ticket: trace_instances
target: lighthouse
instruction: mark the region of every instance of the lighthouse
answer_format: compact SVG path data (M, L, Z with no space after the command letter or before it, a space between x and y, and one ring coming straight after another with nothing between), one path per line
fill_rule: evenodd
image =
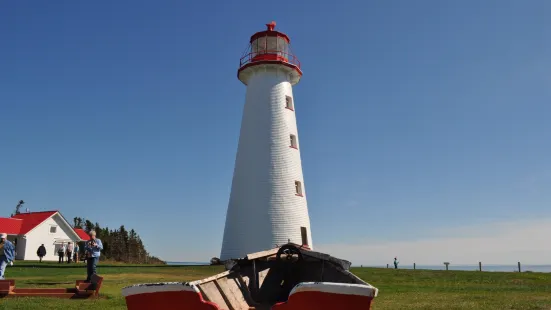
M227 211L220 260L243 258L246 254L270 249L289 242L308 246L313 250L305 187L302 169L299 138L296 117L296 104L293 94L293 86L297 84L302 76L300 63L290 50L290 38L284 33L274 30L276 22L271 22L264 31L258 32L251 36L249 47L241 59L237 74L238 78L246 87L246 95L229 201Z

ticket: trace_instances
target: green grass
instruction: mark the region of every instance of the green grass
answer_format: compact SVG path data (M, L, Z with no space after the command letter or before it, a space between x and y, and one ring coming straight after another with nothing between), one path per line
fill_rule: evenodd
M501 310L512 309L551 309L551 274L545 273L486 272L468 271L443 271L352 268L352 272L379 289L379 295L374 301L374 309L444 309L448 310L457 309L497 309Z
M388 309L501 309L551 309L551 273L510 273L459 271L402 270L367 268L352 268L353 272L366 281L380 289L379 296L375 299L373 308L377 310ZM223 267L203 266L190 266L102 264L101 261L97 271L105 278L101 291L101 298L97 300L71 300L36 298L4 299L0 301L0 309L81 309L85 308L98 309L126 309L124 300L121 295L121 287L137 283L165 281L188 281L202 278L223 271ZM8 278L16 280L17 287L72 287L76 279L83 279L86 272L84 264L74 265L51 263L16 262L16 265L6 269Z

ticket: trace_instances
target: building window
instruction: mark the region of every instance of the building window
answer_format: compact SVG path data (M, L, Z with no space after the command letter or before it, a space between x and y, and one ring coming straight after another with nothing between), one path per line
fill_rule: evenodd
M290 147L293 148L297 149L298 148L297 145L297 140L295 135L291 134L290 137Z
M296 195L299 196L303 196L302 185L300 181L295 181L295 185Z
M292 110L294 110L293 101L293 100L290 96L286 96L286 108Z
M304 245L308 246L308 240L307 231L306 227L301 227L301 233L302 241L302 245Z
M57 231L57 226L50 226L50 232L51 234L55 234Z

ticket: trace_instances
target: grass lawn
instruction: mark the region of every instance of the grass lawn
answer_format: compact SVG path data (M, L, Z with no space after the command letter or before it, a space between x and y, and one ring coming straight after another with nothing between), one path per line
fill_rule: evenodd
M379 296L375 299L373 308L377 310L388 309L501 309L551 309L551 273L507 273L464 271L437 271L364 268L353 268L352 271L366 281L379 288ZM223 271L223 267L199 266L148 266L113 264L108 265L100 263L97 272L105 278L101 291L101 298L97 300L70 300L39 298L0 299L0 309L82 309L86 308L99 309L126 309L121 293L121 288L130 284L163 281L188 281L202 278ZM76 279L84 279L86 271L84 264L60 266L56 263L44 263L38 267L32 267L40 264L25 262L16 262L15 266L6 268L7 277L16 280L17 287L72 287Z

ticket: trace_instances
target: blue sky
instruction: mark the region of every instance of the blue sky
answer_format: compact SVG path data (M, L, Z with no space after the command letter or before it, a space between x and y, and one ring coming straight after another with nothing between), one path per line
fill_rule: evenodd
M289 2L218 2L152 1L80 2L68 1L40 2L0 1L0 212L7 217L21 198L32 211L58 209L68 218L83 216L111 227L136 228L152 253L168 260L206 260L219 255L246 88L236 78L238 63L251 35L273 19L277 29L288 34L305 73L294 92L314 245L357 263L383 264L395 256L416 258L415 241L435 250L428 240L444 236L452 241L476 230L474 238L484 238L506 223L514 230L523 229L528 237L546 232L541 220L551 222L551 121L551 39L551 3L547 1L404 1ZM530 248L504 254L501 248L490 249L485 257L490 263L509 255L514 264L520 256L535 263L551 251L533 239ZM474 259L437 251L421 263ZM388 245L374 256L374 243Z

